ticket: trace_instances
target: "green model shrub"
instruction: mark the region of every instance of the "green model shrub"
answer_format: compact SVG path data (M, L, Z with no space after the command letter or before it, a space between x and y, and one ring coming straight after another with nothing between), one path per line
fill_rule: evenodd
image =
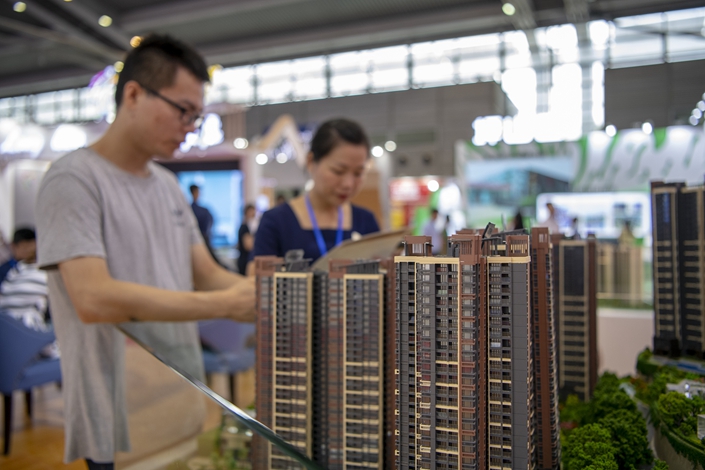
M615 457L615 449L612 443L612 437L609 430L606 429L598 424L588 424L573 431L568 439L563 451L564 470L583 470L587 468L592 468L596 470L619 470Z

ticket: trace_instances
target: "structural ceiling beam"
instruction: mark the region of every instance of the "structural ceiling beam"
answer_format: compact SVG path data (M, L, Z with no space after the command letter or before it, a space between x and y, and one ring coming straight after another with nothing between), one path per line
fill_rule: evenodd
M67 2L64 0L50 0L65 10L69 13L77 17L87 26L103 37L107 38L108 40L126 50L130 49L130 36L123 32L116 22L115 16L104 10L95 10L92 5L89 5L83 2ZM113 20L113 24L107 28L99 25L99 18L107 13Z
M109 63L119 59L124 54L123 51L118 50L104 44L84 32L75 26L60 18L37 3L33 1L28 7L26 13L30 14L44 23L44 24L51 25L56 29L48 29L36 27L20 21L11 20L6 18L0 18L0 25L16 31L22 31L26 34L53 40L75 47L78 49L98 55ZM7 0L12 4L14 0Z
M412 15L392 20L378 20L341 26L339 25L302 32L278 35L269 35L254 39L236 40L221 44L213 44L198 48L211 63L219 63L225 66L240 65L345 51L365 49L403 43L410 43L442 38L451 38L511 29L512 25L509 18L501 12L499 4L490 6L470 6L442 12Z
M241 0L236 2L232 0L205 0L193 1L185 0L183 1L173 1L162 5L145 7L132 10L121 17L120 22L125 31L135 34L140 34L166 27L240 13L277 7L290 4L300 3L305 0Z
M6 18L0 17L0 28L16 32L26 36L48 40L67 45L79 50L92 54L106 60L106 65L122 57L123 52L116 49L113 49L94 40L90 41L85 41L72 35L61 32L35 26L22 22Z

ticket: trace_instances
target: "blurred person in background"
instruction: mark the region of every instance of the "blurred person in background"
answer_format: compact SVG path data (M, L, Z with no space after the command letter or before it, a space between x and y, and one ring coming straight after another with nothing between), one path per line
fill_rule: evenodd
M238 260L238 273L245 275L247 264L249 260L250 254L254 247L254 239L257 228L256 223L256 211L253 204L246 204L244 211L244 219L238 231L238 250L240 254Z
M566 237L574 240L578 240L582 238L579 232L579 218L576 216L571 219L571 225L569 235Z
M520 230L524 228L523 216L522 215L521 210L518 210L514 217L513 222L512 230Z
M11 245L14 259L12 265L4 274L0 272L0 311L20 321L27 327L37 331L45 332L51 330L48 303L47 273L38 268L36 256L36 240L35 231L30 228L22 228L15 231ZM42 355L46 357L60 357L56 341L42 349Z
M205 207L199 204L198 202L200 195L200 187L192 183L189 188L192 198L191 208L196 218L199 230L200 231L207 248L214 260L220 263L211 246L211 236L214 219L210 211Z
M198 202L200 195L200 187L192 183L189 188L192 198L191 206L197 221L198 227L207 245L209 243L211 232L214 220L212 215L206 207L200 205Z
M549 215L545 220L536 225L539 227L545 227L549 229L549 234L559 234L560 230L559 225L557 219L556 210L554 206L550 201L545 206L548 211Z
M311 149L307 156L307 170L314 184L310 191L264 213L260 221L251 257L269 255L283 257L290 250L303 249L305 259L316 260L346 239L379 231L379 225L370 211L354 205L350 201L360 190L370 156L370 147L367 135L358 123L345 119L335 119L323 123L316 132L311 142ZM250 274L253 268L248 267Z
M625 220L620 234L618 238L618 243L621 245L634 245L636 241L636 238L633 233L631 227L631 220Z
M453 229L450 215L446 215L442 232L442 237L440 254L445 255L447 252L448 240L450 236L454 233Z
M12 241L9 246L9 258L0 267L0 283L4 280L9 271L20 261L31 260L32 263L36 262L36 238L35 231L30 228L19 228L14 233Z
M441 253L443 249L443 240L444 230L440 230L437 226L439 212L436 208L432 208L430 213L430 217L424 226L423 231L423 235L426 236L431 237L432 247L432 254L437 255Z

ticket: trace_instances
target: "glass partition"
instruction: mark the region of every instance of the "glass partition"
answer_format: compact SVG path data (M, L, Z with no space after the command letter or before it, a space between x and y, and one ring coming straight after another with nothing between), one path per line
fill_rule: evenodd
M269 442L277 450L280 455L288 457L290 464L286 468L297 468L322 470L322 467L314 462L295 447L244 411L215 392L196 376L200 375L201 365L189 363L193 361L192 346L188 340L167 346L160 343L152 324L127 324L116 327L136 344L197 390L199 394L217 404L222 411L222 420L219 428L208 431L198 439L199 455L190 459L188 464L178 461L170 463L167 468L240 469L252 468L253 454L251 450L251 440L256 436ZM156 326L169 328L173 324L165 323ZM173 388L174 383L164 385ZM179 409L172 412L178 413Z

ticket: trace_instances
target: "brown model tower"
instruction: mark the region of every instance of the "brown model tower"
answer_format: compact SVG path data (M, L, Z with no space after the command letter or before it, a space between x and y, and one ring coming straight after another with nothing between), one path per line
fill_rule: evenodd
M385 431L384 426L384 329L385 285L384 274L379 272L379 262L369 261L345 265L331 266L330 280L332 289L333 280L337 277L341 280L338 289L342 287L343 310L340 325L342 329L342 355L340 365L342 380L335 383L330 382L329 389L331 396L338 390L342 390L341 398L342 408L340 427L342 434L342 467L330 465L326 468L372 468L383 469Z
M531 282L530 287L531 315L531 332L533 348L535 424L536 432L536 469L551 470L560 468L559 425L558 420L558 386L556 364L556 337L553 304L553 264L551 239L547 228L533 228L531 232Z
M313 410L312 389L313 367L312 346L313 304L313 274L306 271L308 263L305 259L291 262L275 257L262 257L255 260L258 321L258 336L256 370L257 378L257 390L256 411L259 420L308 456L313 455ZM297 464L263 439L256 437L253 441L253 468L298 468Z
M472 470L534 467L534 449L533 372L531 348L529 294L529 238L525 235L494 236L486 243L477 232L462 231L449 239L447 257L431 256L430 237L405 237L404 254L395 258L397 269L397 375L396 468Z
M391 400L386 396L394 392L391 387L385 396L385 311L388 301L385 275L376 261L355 262L347 260L331 261L330 273L310 272L307 260L289 261L273 257L256 258L258 326L257 387L256 407L259 419L326 469L383 469L385 464L385 441L393 429L385 420L390 413L385 407ZM262 439L256 438L253 443L253 469L300 468L297 464L281 454Z

